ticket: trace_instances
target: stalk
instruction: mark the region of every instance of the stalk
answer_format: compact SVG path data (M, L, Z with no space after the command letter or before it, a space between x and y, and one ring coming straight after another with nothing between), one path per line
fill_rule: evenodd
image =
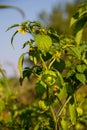
M42 63L43 67L43 68L47 69L46 63L44 61L41 54L40 55L40 59Z
M52 115L54 121L55 127L55 129L53 130L58 130L58 126L57 121L56 113L55 113L53 108L52 105L49 105L50 111ZM47 99L50 103L49 94L49 86L47 86Z
M58 130L57 118L53 108L54 107L50 106L50 110L53 117L53 118L55 125L55 129L53 130Z
M66 100L64 104L60 110L57 116L57 120L58 122L59 118L63 111L65 107L72 97L73 96L69 96L67 100Z

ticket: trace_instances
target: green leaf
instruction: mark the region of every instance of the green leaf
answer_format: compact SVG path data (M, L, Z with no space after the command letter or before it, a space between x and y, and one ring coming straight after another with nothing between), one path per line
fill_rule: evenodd
M64 82L63 77L61 73L57 71L57 72L61 85L64 86Z
M22 74L23 70L23 65L24 57L25 53L23 53L20 57L18 63L18 68L20 73L20 77L23 78L23 72Z
M70 25L71 27L74 23L75 26L74 27L74 32L75 40L78 46L80 44L82 37L83 28L87 21L87 3L82 3L84 4L81 4L77 11L73 16L71 19Z
M75 75L78 80L82 83L85 84L86 83L86 79L85 74L76 73L78 74Z
M62 130L69 130L68 127L68 122L66 120L62 119L61 122Z
M87 68L87 66L84 64L80 64L82 65L77 65L77 71L81 73L83 73Z
M35 130L39 130L40 125L41 124L37 123L34 129Z
M70 48L73 52L75 57L77 57L79 60L81 57L81 52L80 48L76 47L70 47Z
M57 95L60 100L66 98L67 97L67 93L66 86L62 86L64 87L60 88L60 92L58 93L57 94Z
M62 59L60 59L60 62L54 61L53 65L51 66L55 68L54 69L58 70L61 74L62 72L65 68L65 61Z
M81 41L82 37L83 28L87 21L87 17L84 17L82 18L76 22L76 24L74 30L75 40L77 43L79 45Z
M78 12L76 13L75 13L71 19L70 23L70 27L77 22L79 14Z
M11 42L12 47L13 46L13 42L15 35L19 32L17 31L12 35Z
M70 103L69 106L69 112L71 121L74 126L76 123L77 117L76 110L75 103Z
M75 71L73 70L69 70L66 76L66 78L68 78L72 77L75 73Z
M23 48L24 48L28 45L29 45L30 42L28 41L23 44Z
M27 46L28 45L32 46L31 45L33 44L34 40L29 40L31 41L28 41L23 44L23 48Z
M75 37L75 40L78 45L80 44L82 37L83 27L82 29L78 31Z
M33 73L38 75L42 72L42 68L39 66L36 65L32 67L32 71Z
M40 84L40 82L36 83L35 89L38 97L42 97L45 91L46 91L45 87Z
M52 42L51 38L47 35L45 35L37 34L35 37L36 45L39 50L44 54L46 54L49 50L52 44Z
M6 31L7 31L15 27L17 27L21 25L19 24L15 24L13 25L9 27L8 27Z
M71 19L70 23L70 27L74 24L80 19L83 17L81 16L86 16L87 12L87 3L83 2L85 3L80 4L80 5L77 11L73 16Z
M21 79L19 79L20 85L22 85L24 79L26 76L29 80L30 75L31 77L32 72L32 68L26 67L25 67L23 71L23 76L19 78Z
M39 55L39 54L36 47L33 48L32 46L31 49L29 51L29 60L33 62L34 64L38 64L36 63L39 62L39 58L40 60Z
M87 14L87 3L85 2L81 4L80 5L78 10L79 14L79 17L81 17Z
M26 67L25 69L24 67L23 74L23 78L27 77L28 78L29 78L32 72L32 69L28 67Z
M39 104L38 104L40 109L43 111L47 111L49 108L49 106L47 106L44 100L39 100Z

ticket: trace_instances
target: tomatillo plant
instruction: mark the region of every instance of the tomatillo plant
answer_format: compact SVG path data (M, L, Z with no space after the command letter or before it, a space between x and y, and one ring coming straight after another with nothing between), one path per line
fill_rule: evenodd
M29 51L25 53L22 54L19 59L18 66L20 74L20 81L21 85L22 83L25 78L25 77L29 78L33 75L37 76L36 77L36 83L35 88L37 95L37 101L36 101L30 106L29 110L31 109L30 117L28 121L28 129L39 130L66 130L77 129L76 125L79 123L80 125L84 124L85 127L87 122L86 120L87 116L87 112L85 116L84 114L85 114L78 102L76 95L77 90L83 85L87 84L87 41L82 41L82 36L83 28L87 21L87 3L83 3L78 9L75 15L72 17L70 25L73 30L73 34L70 36L62 36L64 35L59 36L56 31L53 30L55 29L44 27L40 22L36 21L32 21L34 22L28 21L23 22L20 24L16 24L8 28L9 31L11 28L18 27L16 31L13 35L11 39L11 43L13 46L13 42L14 36L18 33L24 34L28 33L32 35L32 39L28 39L23 45L23 48L27 46L29 46ZM33 62L33 66L31 67L28 66L26 67L23 66L24 61L24 57L26 54L29 56L29 60Z

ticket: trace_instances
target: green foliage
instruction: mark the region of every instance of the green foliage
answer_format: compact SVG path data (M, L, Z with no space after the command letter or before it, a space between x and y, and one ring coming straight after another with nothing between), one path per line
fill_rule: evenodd
M41 35L39 34L35 36L36 45L38 49L39 50L44 54L48 52L52 44L52 41L50 37L46 35Z
M43 23L44 23L48 26L55 28L55 29L57 32L59 34L68 35L66 34L70 35L72 34L72 30L70 29L69 22L71 26L71 24L77 24L75 25L78 26L78 30L80 27L81 26L83 26L86 19L84 18L82 19L83 16L86 12L87 14L86 10L87 10L85 5L84 7L84 2L87 2L86 0L76 0L74 1L72 2L74 3L68 3L68 0L64 6L64 8L62 8L62 4L59 5L59 3L53 6L51 13L49 15L48 13L44 11L39 14L39 17ZM85 27L83 29L83 34L79 31L78 36L79 34L79 38L81 38L80 35L82 35L82 39L85 40L87 40L87 35L86 37L87 28L85 24ZM80 20L84 21L78 25L78 24L75 23ZM74 13L75 15L72 18L72 16ZM77 28L76 31L74 27L75 32L73 33L76 33ZM79 8L78 10L77 12L77 8ZM82 6L81 4L82 2Z
M20 84L22 84L25 78L32 79L33 75L36 81L35 88L35 90L37 98L34 103L31 104L21 109L18 109L18 107L14 105L13 100L11 102L14 109L13 110L10 114L9 119L10 117L10 121L11 124L15 123L15 126L17 123L17 129L21 129L26 130L30 129L37 130L68 130L74 129L78 130L78 124L84 128L82 129L86 129L87 123L86 118L87 120L87 111L86 113L87 105L84 108L83 105L86 102L87 96L79 95L84 98L81 100L76 96L78 91L82 86L87 84L87 41L82 41L82 34L83 28L86 23L87 22L83 22L86 20L87 14L85 9L87 8L87 4L85 2L77 11L76 13L71 20L71 24L69 25L73 26L74 25L73 29L74 31L74 35L68 36L58 35L56 31L51 28L47 28L43 26L40 22L36 21L33 22L29 21L22 22L21 24L16 24L8 28L7 30L9 30L15 27L19 27L13 35L11 41L12 46L13 44L14 38L17 33L25 34L27 33L31 34L32 38L23 44L23 49L27 44L29 47L29 51L25 53L22 54L19 59L18 66L20 74ZM25 67L23 65L24 61L24 57L27 53L28 54L30 62L31 60L33 64L30 68L29 66ZM0 110L4 109L4 106L2 101L2 106ZM16 130L16 127L14 127L13 129Z
M81 4L78 10L72 18L71 21L70 25L71 27L74 23L75 24L74 31L75 39L78 45L79 44L80 44L82 37L83 28L87 21L87 3L82 3L84 4Z

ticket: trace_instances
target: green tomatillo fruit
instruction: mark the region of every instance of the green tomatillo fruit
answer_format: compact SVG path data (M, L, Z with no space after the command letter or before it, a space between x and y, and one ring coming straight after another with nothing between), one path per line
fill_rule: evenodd
M56 82L57 76L55 72L51 70L45 70L42 75L41 78L41 79L46 85L51 86L55 84Z

